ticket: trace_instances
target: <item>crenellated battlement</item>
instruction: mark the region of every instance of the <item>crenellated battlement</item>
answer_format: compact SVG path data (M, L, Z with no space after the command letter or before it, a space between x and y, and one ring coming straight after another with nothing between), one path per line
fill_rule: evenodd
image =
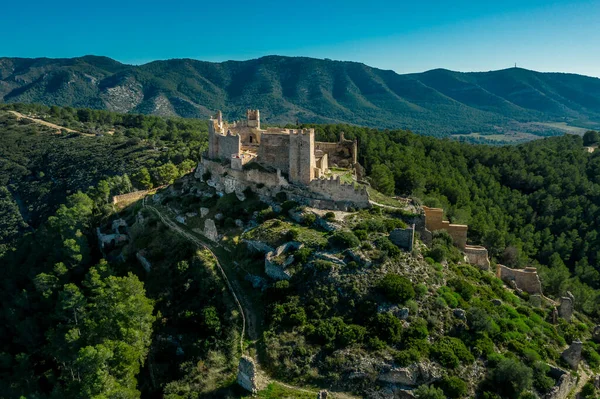
M311 181L328 173L330 160L333 159L337 166L350 168L354 167L356 160L356 141L348 141L342 136L339 143L315 143L315 129L285 129L272 127L265 129L260 128L260 110L247 109L246 114L246 119L231 123L224 121L220 110L209 120L209 147L207 153L209 159L218 160L232 160L236 168L244 167L240 160L248 159L242 154L252 154L251 161L276 170L288 175L291 183L302 185L308 185Z

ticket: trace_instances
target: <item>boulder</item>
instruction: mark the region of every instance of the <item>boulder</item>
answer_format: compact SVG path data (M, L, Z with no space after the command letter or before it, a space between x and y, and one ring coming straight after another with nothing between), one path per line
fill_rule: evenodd
M492 299L491 301L493 305L497 306L501 306L502 305L502 301L501 300L496 298L497 299Z
M560 298L560 303L558 308L558 312L559 316L568 322L570 322L573 314L573 300L572 295L568 295L571 293L567 291L567 296L563 297Z
M218 240L218 234L215 223L212 219L207 219L205 220L204 229L204 234L206 237L212 241L217 242Z
M218 213L214 216L215 220L219 221L224 219L224 215L222 213Z
M410 312L408 308L401 308L395 316L402 320L404 320L408 319Z
M240 228L244 226L244 224L242 220L240 219L236 219L235 221L235 225Z
M260 241L250 240L244 240L249 250L253 252L257 252L266 253L274 251L274 248L265 243Z
M253 359L249 357L244 355L240 359L238 366L237 382L241 387L254 394L258 392L256 381L256 366Z
M184 216L182 215L177 215L175 218L175 219L177 222L185 225L186 224L186 220Z
M454 309L453 312L454 317L455 317L462 320L466 320L466 314L465 310L458 308L456 309Z
M201 207L200 210L200 214L201 218L203 218L207 216L209 212L209 209L204 207Z
M380 375L378 381L407 386L415 386L417 383L418 372L413 368L409 368L406 367L402 368L393 368L386 372Z
M581 341L573 341L571 345L561 354L561 358L575 370L577 370L579 364L581 360L582 347L583 345Z
M595 342L600 343L600 325L599 325L594 328L592 337Z

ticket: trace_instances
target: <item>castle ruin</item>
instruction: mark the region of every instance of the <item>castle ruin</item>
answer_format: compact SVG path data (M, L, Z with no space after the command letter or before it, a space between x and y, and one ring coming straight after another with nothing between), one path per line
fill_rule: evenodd
M314 129L293 129L273 128L261 129L260 110L247 110L246 119L230 123L224 120L220 110L209 121L208 150L197 169L197 176L201 177L206 174L210 174L209 184L224 192L237 192L250 188L267 198L284 190L289 198L318 208L345 209L352 207L361 208L370 206L367 190L351 182L345 182L330 172L330 164L353 171L357 163L357 140L346 140L342 133L339 142L316 142Z

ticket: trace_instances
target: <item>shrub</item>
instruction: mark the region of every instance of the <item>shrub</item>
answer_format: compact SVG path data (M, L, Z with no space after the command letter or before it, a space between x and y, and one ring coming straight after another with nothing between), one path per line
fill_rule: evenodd
M405 350L399 351L394 354L394 362L400 366L405 367L417 362L421 359L421 354L419 350L415 348L411 348Z
M290 229L286 232L285 237L285 239L288 241L296 241L299 235L299 231L296 229Z
M401 254L401 250L386 237L380 237L375 241L375 245L380 249L387 252L390 257L394 257L399 255Z
M439 381L438 385L443 391L448 398L460 398L466 395L467 391L467 385L461 378L454 376L446 376L440 381Z
M295 208L299 205L297 202L293 201L286 201L281 204L282 212L282 213L287 214L290 210Z
M302 247L295 252L294 257L295 262L299 264L305 264L308 260L313 251L310 248L306 247Z
M492 320L489 316L487 311L483 309L476 307L472 307L467 313L467 321L470 329L476 332L487 332L491 330L492 326Z
M428 291L428 289L426 285L422 284L418 284L415 288L416 297L418 298L422 298Z
M594 399L598 398L598 393L592 381L588 381L584 386L581 391L581 398L586 399Z
M550 368L548 365L539 361L534 364L533 373L533 385L539 392L544 394L549 392L555 384L555 380L548 376Z
M387 273L379 283L378 286L389 301L401 303L414 298L415 294L412 283L404 277L391 273Z
M521 362L517 360L508 358L504 358L499 361L497 365L490 370L488 378L496 391L498 393L502 396L512 398L518 398L521 393L532 387L532 377L533 373L531 369Z
M368 232L366 230L362 230L361 229L357 230L354 230L354 233L357 238L362 241L367 240L368 236Z
M390 313L380 313L376 315L374 322L374 330L379 338L389 343L394 343L399 341L401 337L402 329L402 324L399 319Z
M353 248L359 246L360 242L358 238L350 231L338 231L328 238L329 243L331 247L344 249L347 248Z
M258 213L258 217L257 217L259 222L263 222L267 220L275 218L278 215L273 211L272 207L268 207L268 208L262 210Z
M432 387L434 386L420 385L414 392L416 399L446 399L446 397L443 390L438 388Z
M432 353L443 366L450 368L456 368L461 362L466 363L472 363L475 359L460 339L446 336L444 336L433 345L432 349Z
M445 260L447 256L447 251L445 247L439 245L435 245L428 253L428 257L432 259L437 262L441 262Z
M303 220L303 224L307 226L311 226L315 223L316 219L316 218L315 214L311 213L308 213L304 215Z
M287 194L284 192L279 191L275 196L276 200L281 203L284 203L287 199Z
M330 211L328 212L326 212L325 216L324 214L324 219L328 221L332 221L335 220L335 213Z
M472 297L475 292L475 288L470 284L466 280L457 278L453 278L448 281L447 285L455 290L464 300L468 302Z
M333 269L334 265L333 263L325 260L320 259L316 259L313 263L316 270L320 272L327 272Z

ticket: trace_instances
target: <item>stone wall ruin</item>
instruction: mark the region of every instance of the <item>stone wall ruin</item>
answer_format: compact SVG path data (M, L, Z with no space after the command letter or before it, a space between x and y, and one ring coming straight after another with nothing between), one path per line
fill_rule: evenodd
M414 240L415 225L413 223L412 227L406 228L398 228L391 231L389 235L389 239L397 246L406 250L410 252L413 250Z
M450 222L443 220L443 209L439 208L430 208L423 205L423 209L425 213L425 225L426 229L432 232L439 230L447 231L448 233L453 239L455 245L462 250L466 248L468 225L451 224Z
M502 280L508 283L514 282L515 286L519 289L529 293L530 294L541 294L542 292L541 283L535 267L528 267L524 269L513 269L498 263L496 270L496 276Z
M488 256L488 252L486 248L482 246L477 246L467 245L464 250L465 256L469 263L477 266L483 270L490 270L490 262Z

